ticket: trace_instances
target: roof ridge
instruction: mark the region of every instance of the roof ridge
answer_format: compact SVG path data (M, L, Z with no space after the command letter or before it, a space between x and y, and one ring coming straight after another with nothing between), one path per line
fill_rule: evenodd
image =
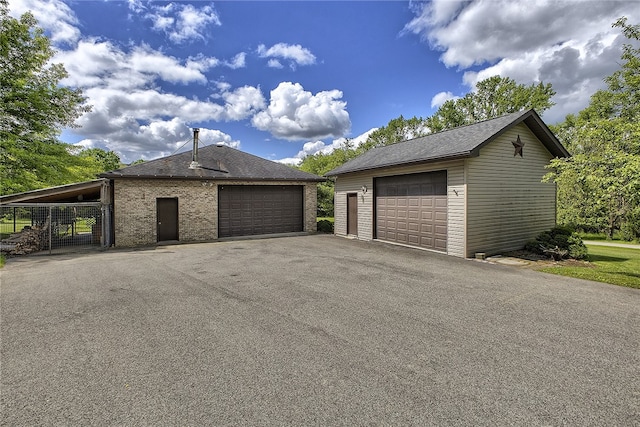
M442 130L438 132L429 133L429 134L400 141L388 145L394 145L398 143L404 142L408 142L433 135L438 135L456 130L467 127L474 126L487 122L500 119L509 116L518 114L523 115L533 109L523 109L516 112L508 113L499 116L478 121L473 123L469 123L461 125L455 127Z
M326 173L325 176L329 176L408 163L422 162L478 156L481 148L504 133L508 129L521 123L525 123L551 154L560 157L565 157L569 154L538 115L534 109L523 109L519 111L480 121L392 144L374 148Z

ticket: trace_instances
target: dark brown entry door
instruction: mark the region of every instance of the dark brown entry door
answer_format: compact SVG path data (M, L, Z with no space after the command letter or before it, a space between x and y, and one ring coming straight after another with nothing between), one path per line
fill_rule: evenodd
M157 198L157 242L166 241L179 240L178 229L178 198Z
M304 230L304 198L303 187L299 185L225 185L218 187L219 196L218 217L218 229L219 237L229 237L268 234L295 232L300 232Z
M384 240L446 252L447 246L447 175L446 171L433 172L385 177L375 179L376 221L376 235L378 239Z
M347 234L354 235L358 235L358 212L357 193L347 193Z

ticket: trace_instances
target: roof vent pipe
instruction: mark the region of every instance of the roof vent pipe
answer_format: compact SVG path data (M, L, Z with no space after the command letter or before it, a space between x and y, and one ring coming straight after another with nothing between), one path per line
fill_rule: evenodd
M193 142L192 157L192 161L189 167L189 169L196 169L201 167L201 166L198 161L198 138L200 129L198 128L193 128Z

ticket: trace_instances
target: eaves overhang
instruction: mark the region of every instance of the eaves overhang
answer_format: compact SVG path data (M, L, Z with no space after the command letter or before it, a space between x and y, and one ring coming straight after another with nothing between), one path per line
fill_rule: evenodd
M337 168L333 171L328 172L325 176L330 177L348 174L351 173L361 172L384 169L397 167L417 165L418 164L426 164L464 159L466 158L477 157L479 154L479 150L474 150L442 156L421 159L412 159L414 160L399 163L397 162L392 162L384 164L377 164L374 166L368 166L356 168L352 168L345 170L341 170Z
M173 180L196 181L236 181L259 182L271 182L275 181L298 182L323 182L327 180L321 177L315 178L303 178L281 177L239 177L217 176L195 176L173 175L121 175L112 173L99 175L102 177L114 180L122 179L125 180L141 179L150 180Z
M12 203L43 203L62 202L79 201L100 200L102 187L108 182L104 179L98 179L96 180L88 181L46 188L8 195L0 196L0 205Z

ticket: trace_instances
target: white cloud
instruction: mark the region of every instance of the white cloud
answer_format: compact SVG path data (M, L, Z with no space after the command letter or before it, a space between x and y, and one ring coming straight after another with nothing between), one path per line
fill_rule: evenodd
M239 140L234 140L231 136L219 130L212 129L200 128L199 139L200 142L205 145L225 145L234 148L239 149L241 144Z
M252 115L265 108L266 102L260 89L252 86L244 86L232 91L227 91L222 93L222 98L225 102L225 120L241 120L247 118Z
M185 122L177 117L167 121L155 121L146 125L135 125L131 127L119 127L109 134L103 134L97 138L88 138L74 144L86 148L95 147L115 151L119 153L123 162L128 163L140 159L148 160L169 155L175 152L187 151L191 149L192 130ZM200 127L199 139L203 145L223 144L235 148L240 148L240 142L234 139L229 135L219 130L204 128Z
M63 2L58 0L9 0L10 14L16 18L30 10L38 22L38 25L49 32L51 41L55 44L62 43L73 43L80 39L81 34L79 29L77 28L78 22L74 12Z
M485 0L467 1L435 0L428 3L421 3L414 8L416 17L405 26L405 32L419 35L434 48L442 51L441 60L447 67L457 67L464 70L474 67L474 71L464 73L464 82L472 89L477 81L495 75L510 77L523 84L529 84L541 81L552 84L557 93L554 99L557 105L545 114L545 120L552 122L562 120L567 113L575 113L587 105L591 94L604 86L603 79L618 68L622 40L619 30L610 26L619 16L627 15L633 23L640 17L639 10L631 1L563 1Z
M241 52L234 56L230 61L226 61L225 64L228 67L232 69L236 69L243 68L246 66L246 54L245 52Z
M283 67L279 60L272 58L268 60L267 66L271 68L282 69Z
M288 61L291 69L295 70L297 66L310 65L314 64L316 62L316 58L309 49L305 48L298 44L294 45L290 45L285 43L279 43L267 48L262 44L258 46L257 52L260 57L269 58L268 66L274 68L282 68L282 65L278 58Z
M451 92L447 91L448 92L440 92L433 97L431 101L431 108L437 108L439 107L446 102L446 101L451 100L459 99L461 97L453 95Z
M314 95L306 90L298 83L282 82L271 93L270 103L266 110L255 115L252 120L252 125L261 130L268 131L276 137L291 140L295 140L315 138L323 138L331 136L342 136L348 131L351 125L345 102L341 100L343 94L340 90L322 91Z
M206 31L210 25L220 26L221 22L217 13L211 5L208 5L198 8L190 4L170 3L164 6L156 6L152 5L145 16L153 22L152 28L157 31L165 33L170 40L176 43L182 43L193 40L205 40ZM135 11L140 12L145 9L138 2L130 2L130 8Z
M348 140L353 148L355 148L365 143L371 133L378 129L376 127L369 130L356 137L349 139L342 137L334 140L329 144L319 140L304 143L302 149L293 157L276 160L277 162L292 165L299 165L305 157L319 153L325 154L329 154L335 150L344 147Z
M187 122L227 121L247 119L267 106L260 88L249 86L234 88L226 82L216 82L218 92L209 99L192 98L161 90L161 83L166 82L185 85L194 84L202 85L208 82L205 72L222 63L215 58L200 55L183 60L168 56L147 46L134 46L128 52L110 42L88 39L79 42L74 50L59 53L54 60L64 63L69 73L64 83L82 88L89 104L93 106L92 111L85 114L77 121L80 127L73 132L85 138L85 143L94 143L120 153L124 159L136 160L134 153L137 149L145 159L170 154L162 138L171 141L181 137ZM222 135L216 140L234 146L238 146L230 137ZM231 60L238 67L244 59L244 55L238 55Z
M211 68L217 66L219 62L216 58L200 56L183 60L168 56L145 45L133 47L130 52L125 52L119 47L108 41L100 41L96 39L86 39L79 42L73 50L58 52L53 59L64 64L69 76L62 83L82 88L100 86L110 87L137 88L158 80L174 83L186 84L191 83L206 83L207 79L204 73Z
M130 10L136 13L143 13L146 9L146 8L143 3L142 0L126 0L127 3Z
M256 109L264 106L264 99L258 89L247 86L228 92L222 94L225 105L190 99L173 94L161 93L151 89L131 92L123 90L97 87L85 91L94 109L77 120L80 127L76 132L89 140L99 141L101 146L120 153L124 161L133 161L141 156L146 159L169 155L176 147L169 151L172 143L182 141L188 137L185 122L236 120L250 116ZM233 147L239 147L239 143L226 134L202 131L201 135L203 143L216 143L221 142Z
M213 66L217 65L217 61L208 58L192 59L188 60L183 66L177 58L167 56L160 52L154 50L147 46L143 45L134 48L130 54L126 64L121 64L119 68L121 69L122 65L129 66L133 71L154 75L167 82L184 84L192 82L205 83L207 80L203 72Z

